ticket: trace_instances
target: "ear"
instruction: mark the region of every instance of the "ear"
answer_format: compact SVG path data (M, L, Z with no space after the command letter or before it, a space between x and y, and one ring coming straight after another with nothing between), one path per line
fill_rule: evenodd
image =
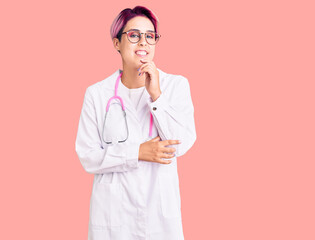
M113 44L116 50L120 53L119 47L120 43L118 39L119 38L114 38L113 40Z

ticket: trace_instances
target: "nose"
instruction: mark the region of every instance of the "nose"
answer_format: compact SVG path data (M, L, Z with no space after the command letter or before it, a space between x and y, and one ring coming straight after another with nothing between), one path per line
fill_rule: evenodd
M142 45L147 44L145 37L145 34L143 33L140 34L140 39L138 43Z

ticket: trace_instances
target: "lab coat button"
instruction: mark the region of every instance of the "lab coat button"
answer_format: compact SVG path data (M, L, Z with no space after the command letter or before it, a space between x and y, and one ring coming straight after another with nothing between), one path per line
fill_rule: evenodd
M156 110L158 108L154 107L153 106L153 110Z

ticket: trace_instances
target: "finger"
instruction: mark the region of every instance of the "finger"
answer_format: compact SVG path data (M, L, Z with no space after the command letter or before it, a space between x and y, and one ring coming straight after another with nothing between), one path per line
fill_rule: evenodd
M153 65L153 62L151 61L144 61L146 62L141 62L143 63L139 66L142 67L150 65Z
M145 72L152 74L153 72L153 67L149 65L145 65L147 66L140 67L139 74L143 75Z
M160 150L162 150L162 152L169 153L173 153L177 150L175 148L169 147L164 147Z
M142 65L143 66L139 67L138 74L138 76L142 75L144 67L146 66Z
M141 70L145 67L149 65L149 63L145 63L140 66L138 71L141 72Z
M158 157L162 158L166 158L167 159L175 157L175 154L173 153L168 154L170 153L162 153L158 155L160 156Z
M139 68L139 71L145 67L146 66L150 65L152 63L148 62L144 62L146 63L142 63Z
M152 69L148 67L148 68L143 69L143 72L142 70L141 75L144 75L142 74L147 73L152 76L154 72L153 69Z
M172 163L172 160L161 160L157 162L163 164L168 164Z
M154 138L149 141L155 142L158 142L160 140L160 136L158 136Z
M163 145L165 146L170 145L179 144L182 142L179 140L166 140L162 141Z
M138 76L139 74L139 76L144 74L147 70L146 71L146 66L142 67L140 67L139 72Z
M162 153L161 156L161 158L171 158L175 157L175 154L173 153Z

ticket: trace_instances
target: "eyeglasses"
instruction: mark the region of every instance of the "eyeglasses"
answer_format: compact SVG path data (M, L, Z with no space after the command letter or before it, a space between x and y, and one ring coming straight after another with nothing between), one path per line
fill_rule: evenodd
M145 38L148 44L153 45L155 45L159 40L161 36L161 35L155 32L152 32L140 33L140 31L134 30L130 30L121 34L125 34L126 32L128 40L132 43L136 43L140 41L141 35L141 34L145 34Z

